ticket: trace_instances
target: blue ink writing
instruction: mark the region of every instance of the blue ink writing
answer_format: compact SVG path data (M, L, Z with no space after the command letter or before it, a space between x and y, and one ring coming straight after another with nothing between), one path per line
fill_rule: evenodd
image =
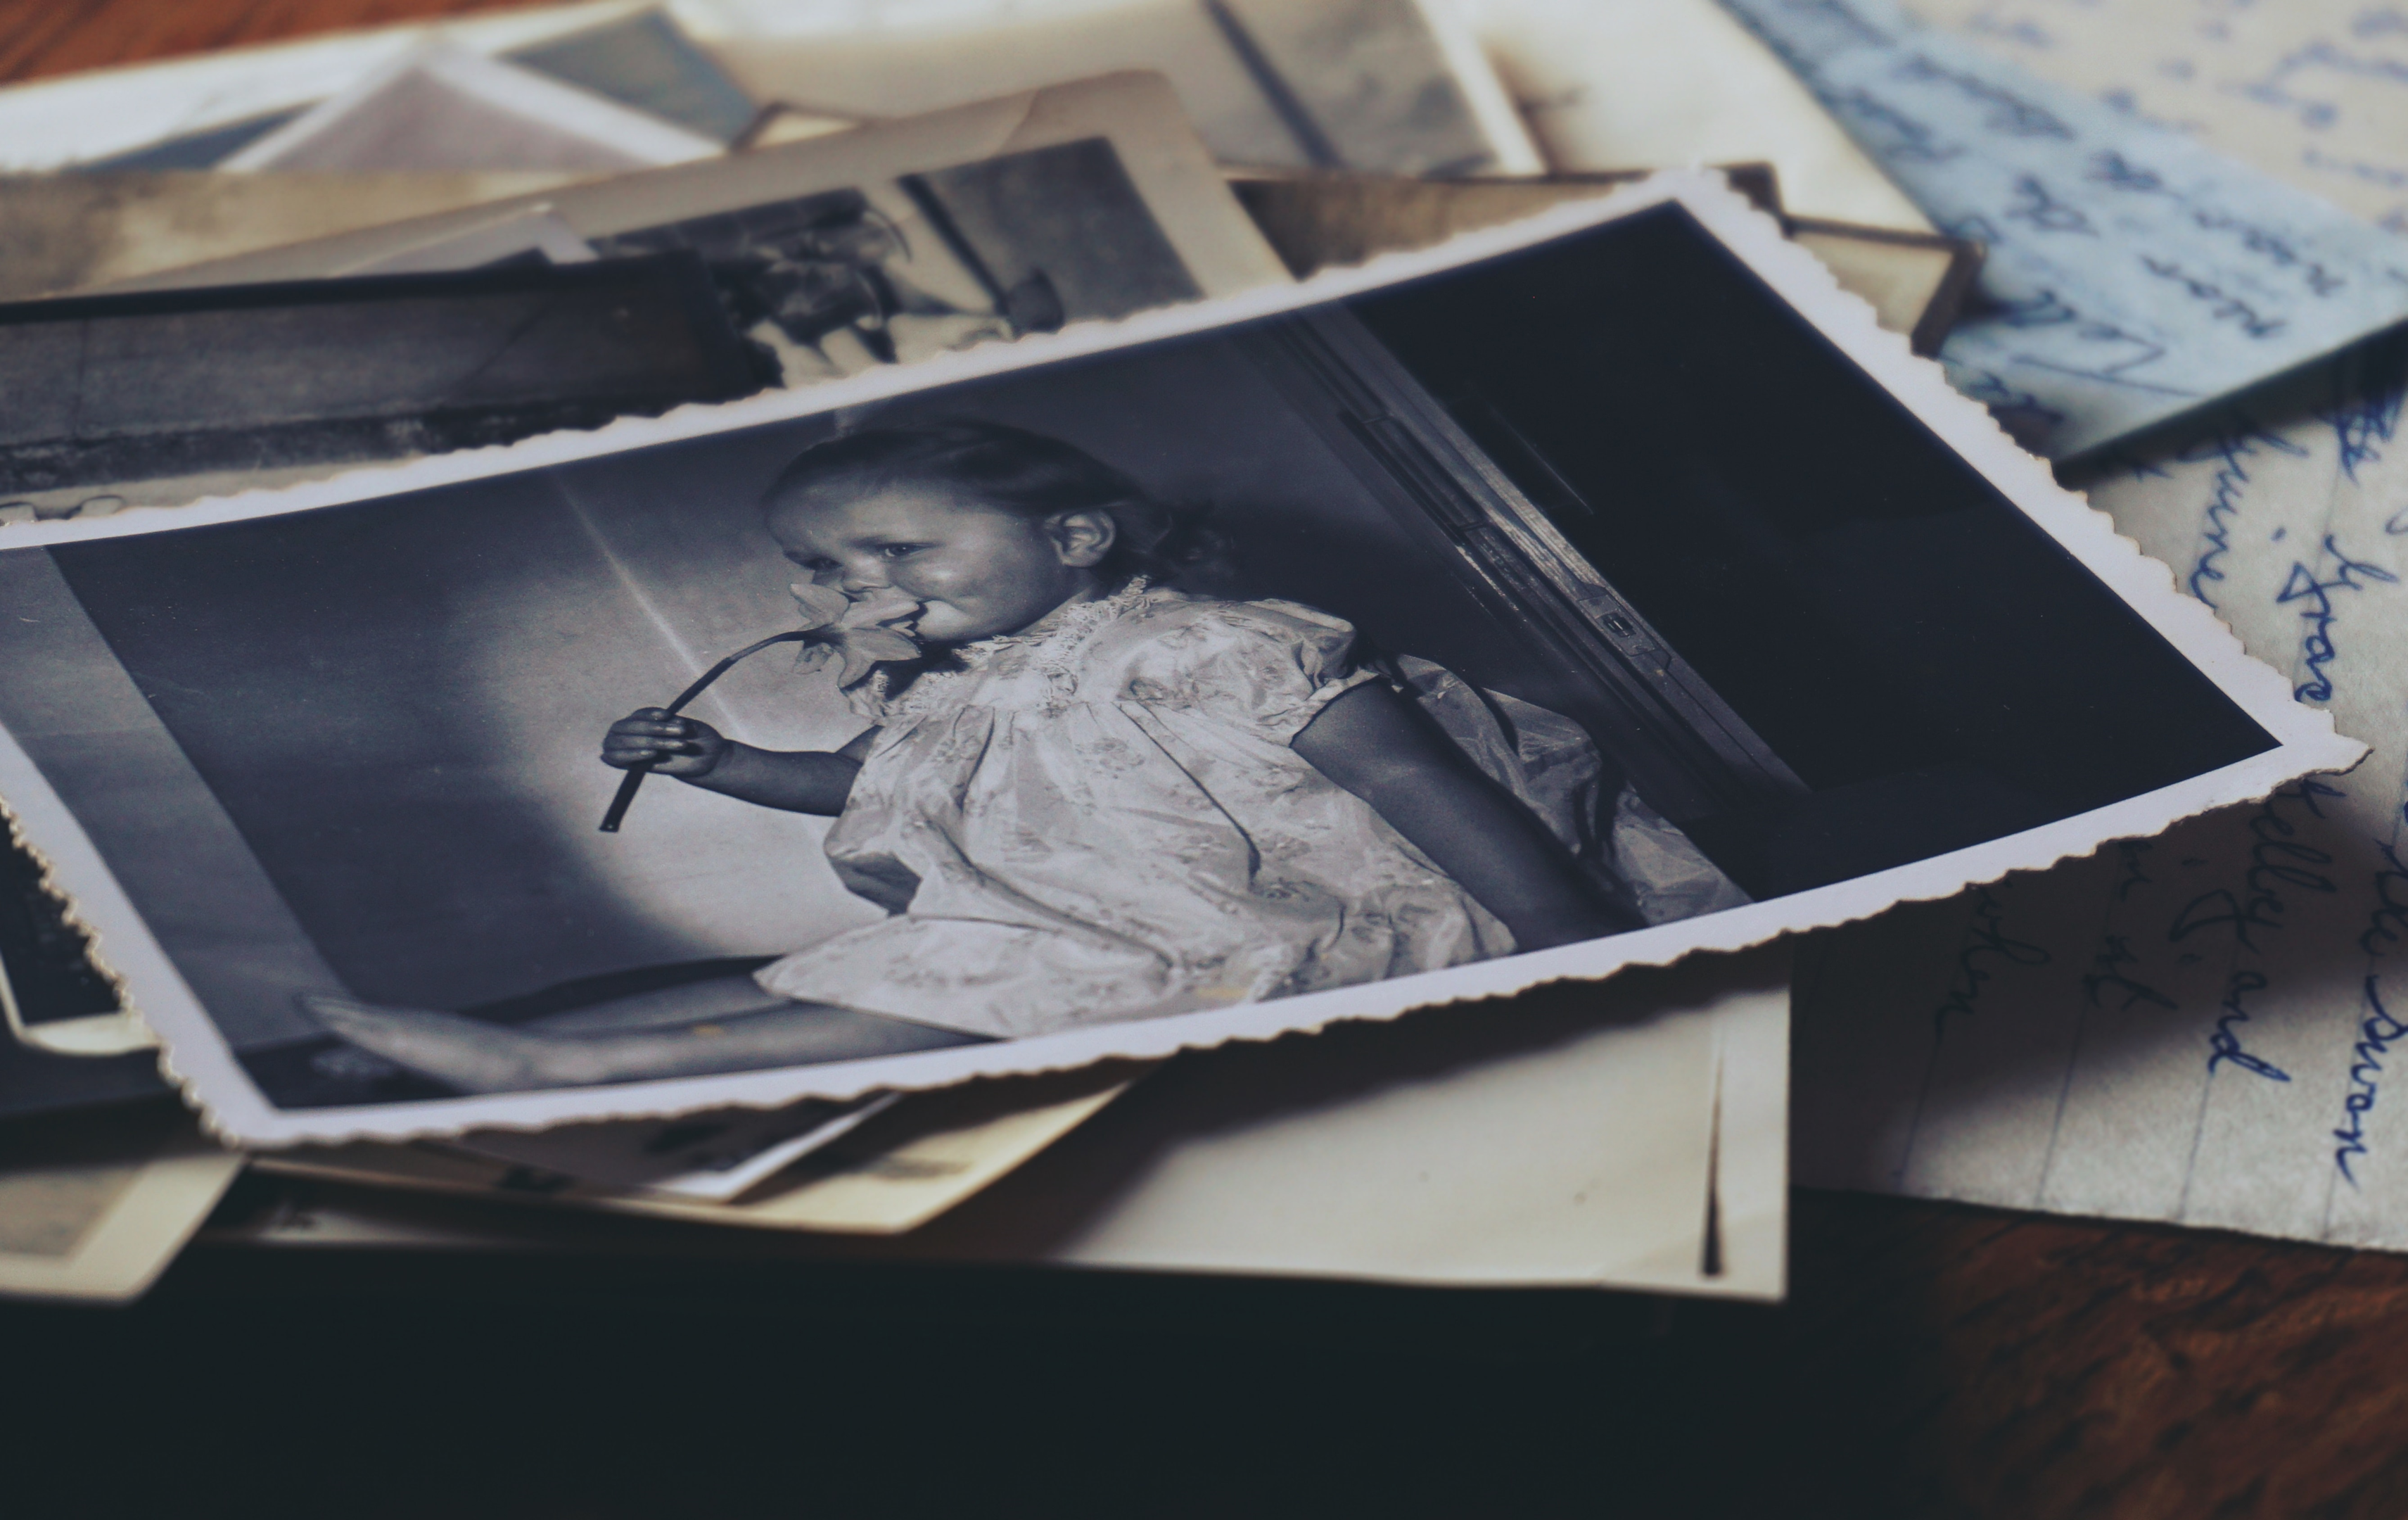
M2129 193L2151 194L2160 193L2166 189L2163 178L2154 171L2132 165L2119 152L2109 151L2094 156L2090 179L2110 188Z
M2099 231L2082 210L2057 198L2036 176L2025 175L2015 179L2014 188L2019 201L2002 213L2007 219L2025 222L2039 231L2056 233L2071 233L2093 237L2099 237Z
M2368 976L2364 985L2365 1000L2372 1011L2358 1026L2359 1039L2353 1048L2354 1060L2348 1071L2349 1090L2344 1099L2344 1126L2332 1131L2333 1138L2341 1141L2333 1159L2342 1176L2355 1187L2359 1183L2352 1167L2353 1159L2371 1154L2367 1141L2366 1116L2374 1108L2380 1092L2379 1077L2385 1069L2381 1059L2400 1039L2408 1036L2408 1027L2390 1016L2381 1000L2378 976Z
M2408 930L2408 865L2403 865L2391 843L2375 841L2386 864L2383 869L2376 871L2373 882L2377 902L2368 925L2358 941L2362 951L2371 957L2389 954L2389 947L2398 944Z
M2333 430L2343 473L2354 483L2358 483L2359 466L2381 462L2383 448L2394 438L2407 392L2398 382L2317 414Z
M2151 841L2121 841L2116 847L2125 874L2114 889L2115 899L2119 902L2127 900L2133 890L2143 885L2153 884L2153 879L2143 871L2143 857L2155 848Z
M2102 999L2112 993L2121 998L2114 1011L2125 1013L2142 1002L2172 1011L2180 1006L2166 995L2121 972L2120 968L2137 963L2140 957L2129 949L2128 937L2110 934L2103 937L2102 946L2091 962L2094 969L2081 978L2091 1007L2104 1007Z
M1882 150L1887 156L1914 162L1944 163L1960 155L1963 151L1958 145L1942 143L1932 126L1907 115L1861 89L1854 89L1827 98L1827 103L1836 111L1848 113L1871 125L1886 128L1894 139Z
M2150 255L2142 255L2141 265L2155 276L2179 285L2195 299L2208 304L2212 319L2234 322L2249 337L2261 338L2276 335L2287 324L2284 318L2266 316L2237 296L2231 295L2211 281L2185 272L2177 264Z
M1926 55L1914 54L1899 65L1896 74L1901 79L1947 85L1993 108L1985 117L1985 126L2014 137L2072 139L2076 134L2063 121L2042 108L1977 76L1946 68Z
M2231 428L2220 427L2203 454L2185 454L2186 463L2195 458L2215 458L2220 463L2211 480L2212 489L2201 537L2209 546L2198 555L2186 584L2192 595L2214 609L2218 605L2206 588L2228 578L2218 562L2229 552L2231 522L2240 515L2244 487L2252 479L2243 462L2266 448L2301 457L2307 450L2258 429L2255 425L2237 421Z
M2206 1068L2212 1075L2219 1066L2227 1063L2272 1081L2289 1083L2289 1075L2260 1057L2244 1051L2233 1025L2247 1022L2251 1016L2243 1005L2244 996L2265 990L2268 979L2255 970L2239 970L2229 979L2221 1016L2211 1038L2211 1052Z
M2307 566L2295 563L2277 600L2278 604L2307 603L2299 615L2308 627L2302 645L2307 680L2295 686L2295 697L2303 701L2329 701L2335 693L2329 668L2340 657L2331 629L2339 619L2332 594L2340 590L2364 591L2366 582L2356 578L2396 583L2399 577L2376 566L2350 560L2337 546L2334 536L2327 535L2322 549L2336 561L2336 569L2331 580L2321 580Z
M2270 796L2247 825L2255 842L2240 893L2221 887L2195 897L2181 910L2168 932L2169 942L2179 942L2202 929L2228 925L2239 945L2255 951L2260 948L2252 937L2258 930L2281 930L2289 904L2284 887L2328 894L2339 891L2334 880L2313 868L2331 866L2333 854L2294 839L2299 825L2284 815L2285 805L2294 805L2319 821L2326 817L2318 798L2345 798L2344 791L2312 777Z
M1944 1035L1946 1021L1951 1014L1971 1015L1984 987L1995 974L1986 963L1999 962L2029 967L2048 964L2053 959L2046 949L2010 938L2003 930L2004 909L1989 888L1975 889L1972 912L1945 998L1933 1011L1934 1037Z

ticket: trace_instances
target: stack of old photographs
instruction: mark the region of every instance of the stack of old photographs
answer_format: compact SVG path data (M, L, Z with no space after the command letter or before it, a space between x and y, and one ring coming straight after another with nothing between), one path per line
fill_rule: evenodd
M1981 226L1934 221L1787 70L1731 8L1425 0L1059 0L928 22L717 2L528 8L0 91L0 1291L106 1298L138 1294L195 1232L224 1250L380 1246L979 1262L1780 1296L1788 1172L1789 938L2071 858L2352 762L2362 753L2003 430L2041 403L1986 390L1954 345L1988 311ZM1664 59L1778 80L1700 120L1647 79ZM1970 978L2017 953L2003 935L1964 951Z

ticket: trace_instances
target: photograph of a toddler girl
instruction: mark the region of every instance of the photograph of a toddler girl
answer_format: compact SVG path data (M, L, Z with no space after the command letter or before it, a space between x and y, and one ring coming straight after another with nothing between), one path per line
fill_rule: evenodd
M354 1045L467 1093L619 1083L875 1056L1196 1011L1393 978L1598 938L1745 902L1740 889L1612 774L1578 724L1399 651L1371 650L1346 621L1294 600L1221 598L1189 585L1220 548L1201 515L1163 505L1129 476L1057 437L996 423L956 421L853 431L807 449L775 478L762 505L763 549L790 560L809 626L866 726L839 749L784 753L737 742L699 719L642 707L608 725L598 757L754 807L833 817L824 850L842 885L890 915L749 968L620 993L514 1024L320 995L305 999L316 1020Z

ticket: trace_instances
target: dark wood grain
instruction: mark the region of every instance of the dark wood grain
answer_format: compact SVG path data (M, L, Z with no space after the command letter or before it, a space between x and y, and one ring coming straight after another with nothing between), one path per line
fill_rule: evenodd
M2214 1233L2112 1225L1804 1191L1798 1194L1785 1359L1800 1412L1820 1425L1823 1479L1843 1486L1869 1469L1887 1468L1895 1481L1882 1498L1902 1514L2401 1517L2408 1507L2408 1259Z
M1168 1328L1089 1284L1074 1312L1048 1279L1052 1318L1002 1298L994 1274L953 1281L939 1298L955 1312L930 1320L857 1280L796 1279L789 1308L871 1335L844 1371L858 1395L823 1407L787 1387L709 1427L714 1450L664 1451L658 1439L578 1445L614 1387L661 1430L678 1431L691 1406L665 1398L650 1312L671 1314L688 1375L719 1374L774 1345L796 1380L826 1374L826 1332L695 1340L671 1277L610 1297L576 1263L543 1267L564 1307L556 1323L510 1308L501 1269L420 1258L266 1263L246 1254L201 1253L135 1316L18 1312L24 1362L131 1417L203 1422L159 1451L194 1463L181 1513L215 1513L210 1462L268 1485L224 1513L271 1513L275 1475L337 1466L300 1513L403 1513L467 1451L521 1456L507 1492L452 1490L451 1513L668 1513L660 1496L771 1459L789 1480L758 1513L805 1513L805 1493L833 1498L836 1513L881 1513L955 1461L986 1461L993 1480L1046 1471L1065 1500L1110 1478L1126 1513L1359 1513L1375 1493L1396 1513L2243 1517L2395 1520L2408 1515L2408 1258L2228 1237L1802 1191L1796 1199L1792 1302L1777 1312L1691 1303L1614 1319L1578 1298L1523 1298L1498 1348L1328 1349L1334 1304L1426 1337L1461 1298L1330 1298L1320 1288L1247 1309L1254 1340L1223 1324L1198 1342L1192 1296ZM0 79L15 80L385 22L502 8L519 0L0 0ZM1354 1478L1248 1486L1248 1463L1356 1464ZM909 1406L910 1471L865 1469L899 1426L869 1408ZM996 1387L963 1395L999 1357L1032 1369L1005 1408ZM479 1351L552 1357L552 1370L476 1363ZM1083 1423L1059 1465L1043 1467L1044 1434ZM259 1444L270 1415L306 1435ZM424 1430L399 1411L441 1409ZM251 1389L249 1406L202 1390Z
M445 16L525 7L529 0L0 0L0 81L10 82L222 49Z

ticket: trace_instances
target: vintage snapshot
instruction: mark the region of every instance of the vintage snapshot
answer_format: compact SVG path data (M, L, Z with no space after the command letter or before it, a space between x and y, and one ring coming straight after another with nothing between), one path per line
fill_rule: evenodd
M156 289L325 278L531 212L553 213L592 243L696 246L737 288L730 300L807 308L821 321L840 308L855 311L864 331L889 318L1004 316L1003 295L1041 269L1069 320L1125 315L1135 289L1177 284L1186 296L1228 294L1286 275L1238 208L1159 74L1123 73L995 98L784 146L523 194L146 275L118 288ZM758 337L769 315L754 314L745 328ZM862 286L882 283L892 291L865 295Z
M242 1156L206 1140L180 1106L164 1097L136 1108L116 1107L0 1122L0 1295L106 1302L136 1298L158 1276L210 1212L242 1167Z
M1749 944L2088 851L2361 754L2028 457L1716 177L1670 173L1609 198L1297 285L1021 339L811 390L177 512L36 525L0 555L12 621L0 630L0 780L215 1127L253 1143L415 1135L855 1096L1303 1030Z
M556 187L568 179L559 175L456 173L226 175L168 171L93 172L65 175L0 174L0 300L15 301L121 282L160 271Z
M403 27L316 39L308 43L46 81L48 100L0 103L0 121L13 105L49 128L18 145L37 157L64 139L78 172L165 171L292 165L241 162L246 153L302 122L354 114L364 106L409 139L413 126L443 132L449 123L394 117L394 79L435 53L468 54L476 63L419 83L487 134L484 139L456 134L414 144L452 157L559 148L599 122L602 149L617 143L637 163L660 163L690 155L674 147L696 134L713 148L735 141L750 128L760 108L671 15L643 6L546 7L451 25ZM477 63L503 71L478 79ZM558 86L571 87L576 98L563 102Z
M549 78L719 141L752 145L753 112L827 123L893 119L1127 69L1162 71L1214 156L1230 163L1430 174L1537 173L1544 163L1478 42L1436 0L1080 0L1068 6L986 0L909 16L890 7L687 0L662 12L630 7L534 7L56 80L0 93L0 168L188 169L219 166L337 97L355 96L418 49L443 44Z
M0 528L46 519L103 516L131 506L177 505L202 495L331 474L356 465L484 445L753 393L769 378L760 359L727 323L705 263L691 251L663 250L647 257L560 266L502 263L480 269L55 299L0 305L0 379L11 400L0 418Z
M549 278L532 265L674 257L697 261L709 293L691 314L698 344L728 352L734 376L674 398L713 401L767 384L799 386L997 339L1285 281L1285 270L1223 185L1159 76L1122 75L728 159L517 195L244 254L145 273L110 288L153 301L255 302L255 296L209 293L379 273L474 272L541 285ZM248 459L253 479L224 464L118 470L114 480L8 478L20 516L95 515L125 504L173 505L252 486L288 483L326 458L359 462L495 440L491 429L465 439L426 427L381 432L292 457L271 449ZM505 366L535 398L587 403L595 384L572 354ZM113 372L132 397L171 391L194 369L194 354L180 347L143 368L126 360ZM211 390L219 421L261 426L282 420ZM111 219L84 208L70 232L109 231ZM414 328L367 333L370 343L407 345ZM590 408L563 410L563 425L590 423ZM573 279L587 285L622 278L594 271Z
M684 402L722 400L768 384L801 385L989 341L1286 280L1283 269L1220 181L1157 76L1127 75L1011 98L824 141L534 194L161 272L113 286L119 306L0 309L1 364L29 373L53 362L71 319L147 320L166 337L116 342L105 372L79 380L96 405L42 407L10 420L0 466L0 523L104 513L322 476L349 465L479 445ZM380 317L393 287L334 285L326 278L403 273L491 282L528 299L609 298L609 287L631 284L665 315L638 325L638 386L560 337L559 320L529 326L498 306L435 324L452 344L434 342L416 309ZM254 328L275 298L343 320L306 323L261 358L259 341L188 342L184 330L210 310ZM294 415L290 374L305 369L345 378L305 389L312 415ZM107 229L111 219L69 199L73 234ZM326 342L376 362L329 365ZM608 335L628 323L582 321L574 329ZM598 258L601 269L543 270Z
M138 1020L124 1011L119 986L91 954L90 936L50 879L47 865L27 847L0 808L0 1120L165 1096L157 1070L155 1040Z
M715 1208L633 1192L605 1193L568 1177L470 1162L437 1142L301 1147L262 1154L257 1166L280 1184L247 1212L213 1223L218 1239L300 1246L332 1236L412 1245L411 1226L500 1248L559 1247L567 1208L753 1226L744 1240L695 1241L688 1250L863 1261L966 1261L1520 1285L1565 1284L1777 1298L1782 1287L1786 1183L1787 950L1777 946L1542 994L1509 1020L1429 1013L1292 1040L1185 1054L984 1187L953 1189L948 1208L896 1209L1001 1151L1006 1124L968 1125L961 1111L1014 1093L1011 1128L1032 1127L1055 1111L1029 1100L1117 1066L924 1093L756 1193ZM445 1208L431 1193L485 1202L529 1199L551 1209Z
M708 158L723 152L725 142L546 75L450 45L432 44L397 60L352 89L267 132L214 165L231 172L474 170L602 174Z
M1011 1174L1122 1097L1149 1068L1130 1063L1108 1061L1071 1071L969 1083L928 1093L898 1095L853 1128L738 1189L724 1192L595 1179L586 1160L555 1154L532 1162L496 1158L443 1140L397 1144L365 1141L265 1151L255 1164L267 1172L385 1190L450 1194L767 1230L837 1235L893 1236L916 1230Z
M734 1109L682 1115L676 1118L561 1126L540 1131L479 1130L445 1142L449 1149L486 1158L509 1162L615 1188L723 1201L738 1196L840 1138L903 1097L889 1092L845 1102L810 1100L777 1110Z
M1233 177L1231 188L1291 271L1301 279L1325 268L1361 263L1381 252L1432 247L1458 232L1505 223L1565 202L1603 196L1614 187L1646 178L1643 172L1433 181L1394 176L1247 173ZM1981 265L1981 246L1959 238L1784 216L1788 235L1825 264L1843 288L1869 300L1883 326L1909 336L1917 353L1933 354L1957 314ZM1782 214L1777 179L1767 165L1721 166L1733 187L1769 213Z
M1135 67L1164 72L1214 156L1226 164L1449 176L1535 173L1544 166L1522 120L1481 50L1446 5L1428 0L1125 0L1002 4L953 6L940 19L832 17L759 7L712 37L723 65L755 98L869 117L943 108L983 94Z

